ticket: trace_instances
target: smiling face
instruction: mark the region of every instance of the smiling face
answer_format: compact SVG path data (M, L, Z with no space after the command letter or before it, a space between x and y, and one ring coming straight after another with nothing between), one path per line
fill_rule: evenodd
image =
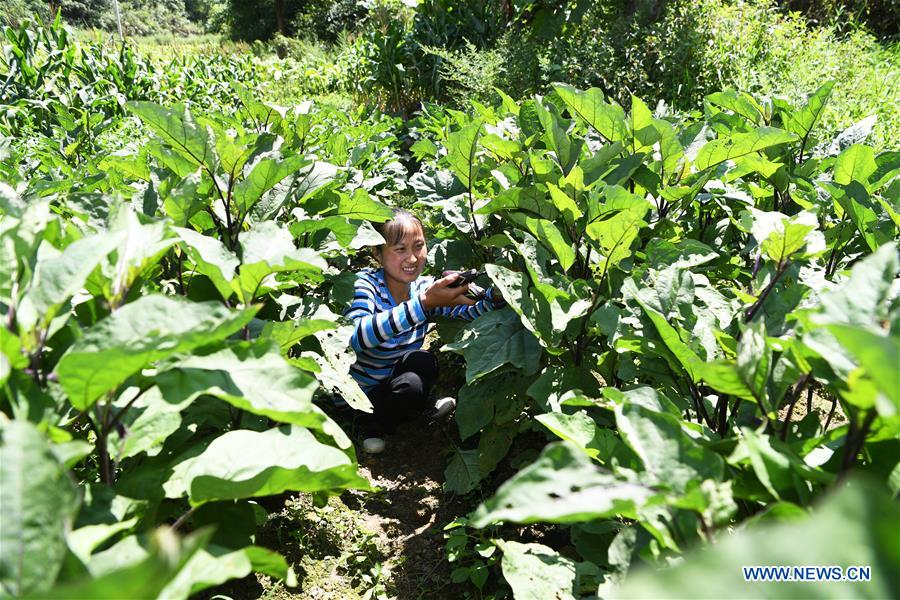
M395 225L402 228L397 236L387 235L387 243L383 246L378 257L385 274L385 279L396 301L403 302L408 294L409 285L420 276L427 260L427 249L424 233L418 221L411 219L403 219Z

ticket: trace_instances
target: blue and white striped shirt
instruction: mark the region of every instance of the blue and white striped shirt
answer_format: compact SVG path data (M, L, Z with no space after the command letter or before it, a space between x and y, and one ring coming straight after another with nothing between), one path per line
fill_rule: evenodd
M394 366L405 354L421 348L429 326L429 318L437 315L470 320L492 310L492 297L490 288L486 297L471 306L440 307L427 312L421 302L420 294L433 284L435 278L431 276L418 277L410 286L410 298L398 304L393 298L385 282L383 269L365 269L357 274L352 304L345 314L355 322L355 330L351 338L351 345L357 356L357 361L350 368L350 373L360 386L367 393L383 380L389 378Z

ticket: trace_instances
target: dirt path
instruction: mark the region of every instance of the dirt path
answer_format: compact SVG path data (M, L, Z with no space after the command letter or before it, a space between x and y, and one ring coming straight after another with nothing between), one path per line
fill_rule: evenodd
M387 440L389 445L384 454L360 457L361 473L382 491L375 494L350 493L360 501L358 508L366 528L377 534L380 545L393 564L391 581L394 595L399 598L458 598L449 587L449 566L444 556L443 527L457 516L470 510L459 498L443 493L442 486L447 459L446 455L450 442L447 431L453 422L428 423L424 418L402 426Z
M430 422L424 417L399 427L396 433L386 438L388 446L384 453L376 456L359 455L360 471L378 490L374 492L350 491L330 499L325 507L316 507L310 494L288 494L260 501L270 514L260 529L255 543L276 550L286 558L297 574L298 587L288 587L263 575L251 575L202 592L197 598L229 598L240 600L253 598L322 600L387 599L456 599L464 596L458 586L450 582L451 565L445 559L443 526L472 509L474 500L465 500L443 491L444 471L455 425L451 416L440 422Z

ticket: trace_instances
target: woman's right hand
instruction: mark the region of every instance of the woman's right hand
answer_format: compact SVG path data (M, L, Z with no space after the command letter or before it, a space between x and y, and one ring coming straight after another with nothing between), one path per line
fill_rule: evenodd
M465 296L469 289L468 284L457 287L448 287L460 277L455 272L436 280L425 292L420 293L420 298L424 308L428 310L441 307L463 305L474 305L476 302Z

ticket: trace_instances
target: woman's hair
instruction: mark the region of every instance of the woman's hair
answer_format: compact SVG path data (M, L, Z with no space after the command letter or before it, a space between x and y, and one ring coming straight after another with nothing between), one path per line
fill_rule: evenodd
M376 230L380 233L385 240L385 244L389 246L395 245L401 242L410 229L410 225L415 224L424 234L424 227L419 218L407 210L398 208L393 208L393 216L390 220L375 226ZM378 251L382 250L384 245L377 247Z

